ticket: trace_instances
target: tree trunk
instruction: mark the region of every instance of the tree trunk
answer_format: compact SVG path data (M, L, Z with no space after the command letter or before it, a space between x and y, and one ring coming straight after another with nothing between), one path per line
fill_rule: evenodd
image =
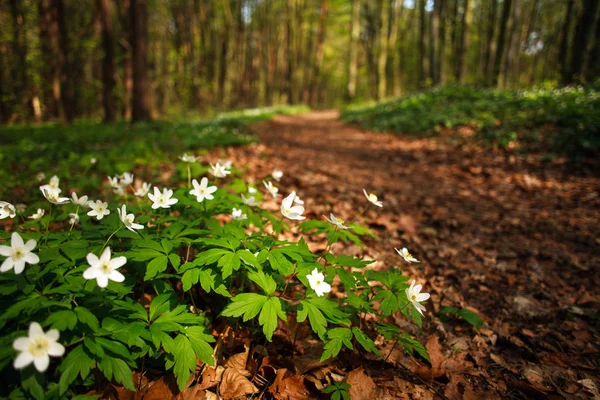
M440 20L439 25L437 45L436 63L436 73L438 84L443 86L445 83L445 76L444 67L445 63L446 27L447 0L436 0L436 7L439 3L439 10Z
M111 5L110 0L97 0L97 5L100 15L100 19L102 26L102 46L104 52L102 64L102 81L103 85L102 94L104 113L104 122L111 122L115 120L116 116L116 108L114 96L115 78L114 51L114 41L111 16Z
M569 83L571 78L570 65L568 61L569 39L571 28L570 28L572 17L574 2L574 0L567 0L567 7L565 19L562 27L561 38L558 61L559 63L559 70L561 77L562 83L565 84Z
M387 85L386 76L386 71L388 52L389 6L389 0L382 0L380 10L380 20L379 43L379 50L377 66L378 76L378 82L377 99L382 100L386 95L386 89Z
M494 48L494 37L495 25L497 10L497 0L491 0L491 3L488 16L488 21L482 67L483 65L483 72L484 80L488 85L491 84L493 54Z
M573 50L571 61L570 76L570 81L575 81L580 82L583 80L584 66L584 60L589 42L589 34L592 27L599 2L598 0L583 0L583 8L579 18L575 29L575 33L571 47Z
M510 14L511 8L512 0L504 0L501 18L497 40L496 53L494 59L494 64L491 83L495 86L498 84L500 73L504 52L505 43L506 35L506 30Z
M131 42L133 51L132 60L133 85L132 108L131 121L135 122L147 120L151 120L151 111L149 85L147 74L147 50L148 30L147 21L148 17L146 0L131 0L130 6L132 34Z
M399 0L394 0L394 10L388 47L388 52L391 52L392 56L391 61L391 72L390 76L392 80L393 92L394 96L399 96L401 91L400 84L400 74L399 57L400 55L398 43L398 36L400 27L403 8L403 1Z
M418 83L420 88L423 88L425 85L427 63L426 48L426 37L425 14L425 0L419 0L419 42L418 65Z
M358 66L358 44L360 32L360 0L353 0L352 5L351 33L349 47L348 77L347 90L347 96L349 100L355 99L356 93L357 78Z
M439 43L439 29L441 9L442 4L441 0L434 0L433 11L431 15L430 32L430 59L429 57L430 65L430 78L434 86L439 85L439 61L437 60Z
M41 57L44 63L42 75L47 85L43 90L43 97L46 105L47 115L52 118L63 119L64 117L61 100L60 81L61 72L60 57L55 56L60 53L59 44L59 30L54 2L47 0L40 0L38 4L38 8L40 31L40 41Z
M514 65L515 60L519 49L518 38L519 40L518 28L521 22L521 7L520 0L513 0L512 15L510 19L510 28L507 40L507 48L504 55L503 66L501 72L501 77L500 86L505 88L509 83L509 74Z
M326 30L326 24L328 13L328 1L326 0L322 3L320 11L319 28L317 36L315 59L313 72L311 76L310 94L310 103L311 107L315 107L319 103L318 95L320 72L323 59L323 44L325 40Z
M600 12L596 22L596 30L594 36L594 44L589 54L589 56L586 71L586 78L588 82L592 82L596 78L600 77Z
M469 30L472 22L473 12L473 0L465 0L463 15L462 14L461 30L456 68L456 79L458 83L463 83L464 77L466 74L468 62L467 58L469 45Z

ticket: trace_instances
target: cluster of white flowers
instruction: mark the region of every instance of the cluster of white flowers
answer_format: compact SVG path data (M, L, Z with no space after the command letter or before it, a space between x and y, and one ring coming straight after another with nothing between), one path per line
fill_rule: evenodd
M45 333L37 321L30 324L28 337L17 338L12 345L19 352L13 366L19 370L33 363L38 371L43 372L48 368L50 356L62 356L65 351L64 346L58 343L59 333L54 329ZM109 281L124 282L125 276L117 270L125 265L128 260L123 256L112 258L110 247L105 247L100 256L90 253L86 256L89 266L83 273L83 278L95 281L100 288L107 288ZM14 269L15 274L23 273L26 264L39 264L39 258L33 251L37 244L35 240L24 242L19 233L13 231L10 246L0 245L0 255L7 257L0 266L0 273ZM91 209L86 215L101 220L111 213L108 207L108 203L101 200L91 201L86 195L79 197L76 192L71 192L71 198L61 197L60 180L57 176L53 176L48 184L40 186L43 195L51 204L65 204L69 202L80 207L87 207ZM149 193L151 184L145 182L134 192L137 197L148 197L152 202L152 209L169 208L180 200L173 198L173 189L154 187L154 193ZM305 220L303 202L293 190L281 203L280 208L282 216L292 220ZM213 200L218 186L209 186L208 178L204 177L199 182L193 178L193 188L188 194L195 196L198 202ZM422 303L431 297L428 293L421 293L422 286L413 280L409 288L405 290L407 298L420 314L426 309ZM320 297L331 291L331 284L325 281L325 275L316 268L307 276L310 288ZM125 194L126 189L133 184L134 179L133 174L127 172L108 179L116 194ZM127 207L124 203L117 211L121 221L127 229L134 232L145 227L135 222L134 213L127 213ZM209 173L218 178L223 178L230 174L231 162L220 161L211 166ZM260 205L256 198L257 189L249 185L247 196L241 194L242 201L246 206L255 207ZM0 200L0 219L9 217L14 218L17 211L14 205ZM343 220L331 213L325 219L337 229L346 230L350 228ZM406 248L394 249L408 263L420 263ZM241 221L249 218L242 209L232 208L231 220ZM263 181L266 190L275 200L280 190L270 181ZM384 207L375 194L362 190L369 203L379 207ZM184 153L179 159L188 163L196 162L199 158ZM46 214L42 208L27 218L38 221ZM74 225L80 221L79 214L69 213L69 224ZM283 172L276 169L270 174L278 183L283 176ZM39 172L38 180L45 180L45 175ZM26 206L19 205L22 213Z
M128 172L124 172L123 174L113 177L109 176L107 177L110 185L112 188L114 193L120 196L124 196L128 187L132 185L134 181L134 175Z

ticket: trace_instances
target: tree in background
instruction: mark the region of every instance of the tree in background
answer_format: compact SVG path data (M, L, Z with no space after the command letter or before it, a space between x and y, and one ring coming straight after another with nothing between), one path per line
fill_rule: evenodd
M210 0L96 0L90 3L73 0L7 0L0 3L0 111L0 123L45 120L71 121L76 118L146 120L154 115L162 117L205 114L232 108L244 108L303 102L317 108L338 106L347 101L364 101L442 85L462 82L487 86L520 87L544 82L591 83L599 75L599 1L590 0Z

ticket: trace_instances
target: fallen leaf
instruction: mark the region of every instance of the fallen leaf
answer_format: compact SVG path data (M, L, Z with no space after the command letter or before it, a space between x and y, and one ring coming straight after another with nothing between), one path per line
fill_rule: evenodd
M305 400L311 398L311 393L305 388L303 377L292 373L292 372L284 368L277 369L276 379L269 388L269 392L278 400Z
M220 395L225 399L233 399L251 394L257 393L258 389L245 377L236 369L233 368L229 368L224 371L220 386Z
M375 398L375 394L377 389L376 385L372 378L365 374L363 368L359 368L352 371L348 374L347 383L351 385L351 387L348 392L352 400L371 400Z

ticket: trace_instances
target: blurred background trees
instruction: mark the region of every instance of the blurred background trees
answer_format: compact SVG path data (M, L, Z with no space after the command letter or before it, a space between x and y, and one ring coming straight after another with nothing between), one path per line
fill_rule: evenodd
M424 88L456 83L490 87L519 88L548 82L566 84L591 82L600 73L600 1L596 0L189 0L0 0L0 123L54 120L69 122L77 118L130 119L136 121L171 115L204 114L226 109L302 103L315 107L333 107L349 101L377 100Z

